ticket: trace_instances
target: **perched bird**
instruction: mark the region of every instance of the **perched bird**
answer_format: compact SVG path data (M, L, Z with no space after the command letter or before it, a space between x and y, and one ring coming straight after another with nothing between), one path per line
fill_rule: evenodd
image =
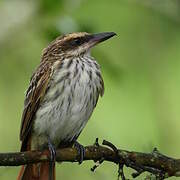
M20 139L22 142L21 151L50 149L52 160L55 159L55 148L70 147L75 145L79 152L79 161L82 162L84 153L83 146L76 141L91 115L97 103L99 96L102 96L104 92L104 85L99 65L94 58L90 55L90 51L93 46L116 35L114 32L108 32L96 34L91 34L84 32L77 32L58 37L54 41L50 43L48 47L43 50L41 61L31 78L29 87L26 93L24 104L24 108L22 116L20 135ZM46 163L29 164L22 167L17 180L42 180L55 179L55 163L45 162Z

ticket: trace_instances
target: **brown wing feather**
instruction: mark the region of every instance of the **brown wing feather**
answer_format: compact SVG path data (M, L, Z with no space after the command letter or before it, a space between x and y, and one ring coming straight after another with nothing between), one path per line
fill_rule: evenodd
M28 136L31 129L33 123L33 119L36 112L39 106L39 105L43 98L48 87L49 82L52 72L51 67L49 64L42 62L33 75L30 82L30 85L27 91L26 96L24 103L24 109L23 111L21 123L20 138L22 141L22 146L21 150L25 150L26 149L27 137Z

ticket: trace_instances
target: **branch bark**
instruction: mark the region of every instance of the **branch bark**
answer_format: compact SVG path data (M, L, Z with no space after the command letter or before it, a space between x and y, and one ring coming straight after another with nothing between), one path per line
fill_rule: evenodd
M84 160L93 160L98 163L90 170L94 171L103 161L109 161L115 163L119 165L119 177L125 180L125 176L123 170L124 165L133 169L137 172L132 174L134 178L138 176L142 173L146 171L151 173L156 176L157 179L164 179L173 176L180 177L180 159L176 159L169 157L165 156L155 149L154 149L152 153L144 153L117 149L113 144L109 142L104 140L102 144L108 147L100 146L97 142L93 145L85 147L85 155ZM48 150L43 151L29 151L25 152L7 153L0 153L0 166L17 166L32 163L50 161L50 154ZM77 149L73 148L68 148L58 149L56 152L56 161L61 162L65 161L68 162L77 162L78 156Z

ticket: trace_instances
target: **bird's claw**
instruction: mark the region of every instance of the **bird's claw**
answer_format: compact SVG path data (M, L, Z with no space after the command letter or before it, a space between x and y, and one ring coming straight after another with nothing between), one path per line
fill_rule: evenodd
M78 153L78 161L80 165L83 161L85 156L85 150L84 146L79 143L76 141L75 140L74 146L76 149Z
M48 144L48 148L50 152L50 158L51 162L55 162L56 158L56 149L55 148L50 141L49 139Z

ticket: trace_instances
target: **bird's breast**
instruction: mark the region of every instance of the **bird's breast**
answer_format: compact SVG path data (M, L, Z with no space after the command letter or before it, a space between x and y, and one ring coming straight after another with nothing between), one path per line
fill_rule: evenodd
M40 105L35 117L34 131L40 136L46 134L55 144L59 144L62 141L71 141L78 136L84 127L90 117L97 102L99 95L103 90L103 82L100 74L100 70L99 66L96 61L87 57L82 58L70 59L65 59L61 62L56 62L54 65L54 72L50 81L48 90L43 100Z

